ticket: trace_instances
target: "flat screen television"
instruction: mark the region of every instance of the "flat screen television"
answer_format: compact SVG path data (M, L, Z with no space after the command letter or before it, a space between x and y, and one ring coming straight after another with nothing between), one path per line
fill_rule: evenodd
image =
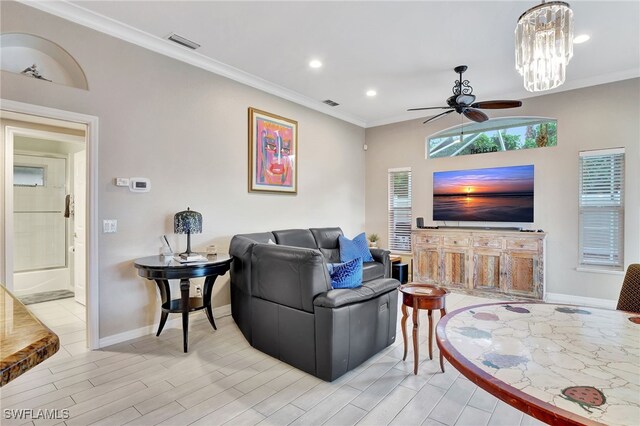
M433 221L481 221L530 223L534 221L534 165L516 166L452 171L434 172L433 177Z

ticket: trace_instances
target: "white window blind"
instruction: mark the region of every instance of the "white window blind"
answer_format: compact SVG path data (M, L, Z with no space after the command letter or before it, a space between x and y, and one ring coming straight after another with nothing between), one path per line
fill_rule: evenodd
M580 265L594 265L618 269L622 269L624 264L623 253L624 218L624 149L610 149L608 150L588 151L580 153L579 217L580 235Z
M411 168L403 168L401 169L390 169L388 173L388 220L389 242L389 249L393 251L406 252L411 252L411 234L412 212L411 177Z

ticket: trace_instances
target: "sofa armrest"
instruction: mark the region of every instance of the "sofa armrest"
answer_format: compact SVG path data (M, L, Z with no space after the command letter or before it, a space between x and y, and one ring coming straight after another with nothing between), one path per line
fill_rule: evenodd
M387 278L380 278L364 283L361 287L350 289L334 289L320 294L315 298L314 303L315 307L335 308L365 301L379 296L390 291L394 291L398 288L399 284L398 280Z
M251 295L250 280L251 282L251 253L253 248L258 242L243 236L234 236L230 242L229 253L234 258L231 267L231 285L236 287L247 295Z
M252 270L251 287L252 295L272 302L308 312L313 312L313 301L316 295L328 291L331 287L331 282L323 255L316 249L311 249L269 244L257 244L253 247L251 260Z
M384 278L391 278L391 270L390 251L385 249L375 248L370 248L370 251L374 260L375 261L383 264L385 273L384 274Z

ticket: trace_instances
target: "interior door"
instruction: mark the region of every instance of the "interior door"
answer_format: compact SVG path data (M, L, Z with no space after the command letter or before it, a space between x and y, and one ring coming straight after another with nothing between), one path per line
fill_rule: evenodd
M74 154L74 172L73 189L74 211L73 221L74 231L74 280L75 300L83 305L86 303L86 160L85 151L81 151Z

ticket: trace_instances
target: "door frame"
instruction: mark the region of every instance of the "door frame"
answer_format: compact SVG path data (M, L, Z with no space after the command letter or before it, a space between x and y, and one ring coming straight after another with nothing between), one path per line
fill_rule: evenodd
M85 149L87 164L86 188L87 192L86 203L86 261L87 275L86 286L87 296L86 305L87 343L90 350L99 348L99 306L98 243L98 146L99 122L98 117L84 114L4 99L0 99L0 108L4 111L83 124L86 126ZM2 246L5 254L0 261L3 265L0 280L6 283L12 283L13 267L13 250L7 250L13 243L13 190L6 184L13 181L13 138L9 125L3 135L5 143L4 162L5 173L3 181L4 193L3 231L4 239Z

